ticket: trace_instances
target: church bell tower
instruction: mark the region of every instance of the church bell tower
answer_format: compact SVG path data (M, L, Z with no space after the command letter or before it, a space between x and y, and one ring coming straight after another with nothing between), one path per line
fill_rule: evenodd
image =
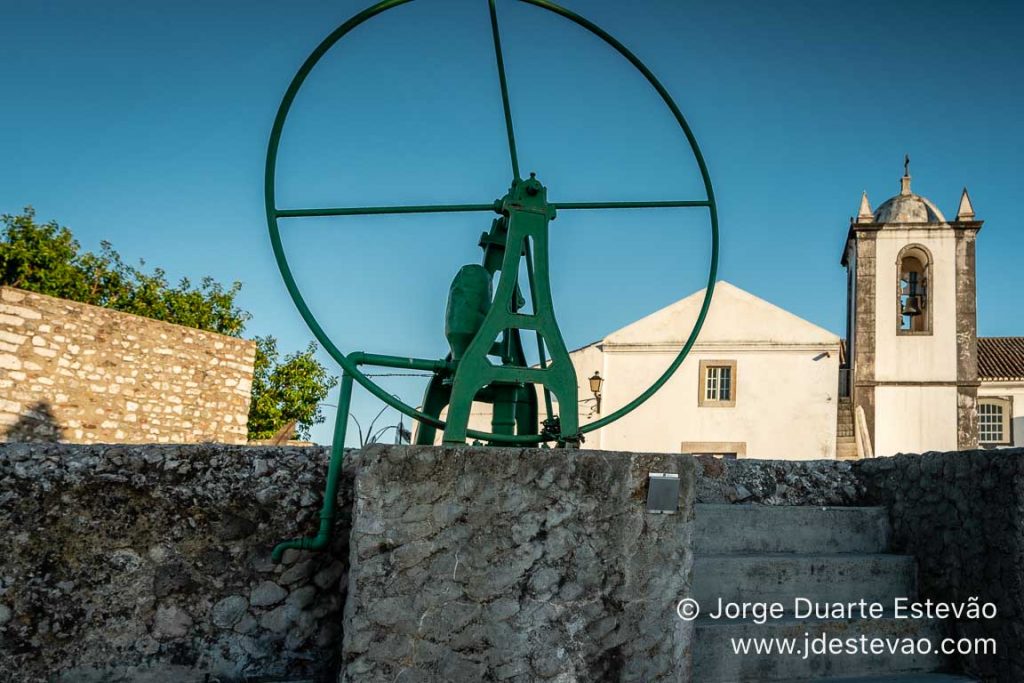
M982 222L977 220L966 188L962 193L956 218L949 222L931 201L912 192L908 157L898 193L872 211L866 192L862 197L858 215L851 220L842 260L848 272L847 361L848 387L859 451L864 456L977 448L978 441L977 404L978 385L975 244Z

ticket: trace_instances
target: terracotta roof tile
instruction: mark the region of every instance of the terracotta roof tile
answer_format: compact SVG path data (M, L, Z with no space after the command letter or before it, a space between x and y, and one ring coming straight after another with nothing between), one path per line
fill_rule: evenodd
M979 377L984 380L997 380L1024 379L1024 337L978 337Z

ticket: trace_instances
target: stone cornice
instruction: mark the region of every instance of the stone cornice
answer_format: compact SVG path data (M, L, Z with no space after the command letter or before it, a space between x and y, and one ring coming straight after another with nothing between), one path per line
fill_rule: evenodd
M970 221L952 221L940 223L892 223L886 224L874 222L859 222L855 219L851 219L840 260L842 266L847 266L847 248L850 242L859 233L877 233L891 226L902 229L942 230L949 229L961 232L968 231L979 232L984 224L984 220Z
M837 339L833 342L821 342L817 343L803 342L796 343L784 342L749 341L705 342L699 342L692 347L692 352L711 352L734 351L738 352L759 351L791 351L795 352L818 351L837 351L841 342ZM642 343L602 343L597 346L603 353L678 353L685 341L680 340L676 342Z
M864 387L894 386L943 387L978 387L981 383L977 381L948 381L936 380L932 381L924 380L863 380L854 382L855 386Z

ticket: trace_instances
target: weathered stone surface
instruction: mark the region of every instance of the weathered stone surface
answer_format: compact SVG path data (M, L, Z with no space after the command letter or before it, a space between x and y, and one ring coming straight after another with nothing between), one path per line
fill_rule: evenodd
M696 501L702 503L755 503L773 505L859 505L864 492L864 485L855 473L851 462L827 460L807 461L787 461L746 459L728 460L705 456L697 457L697 470Z
M238 595L233 595L225 598L218 602L213 606L211 615L212 621L216 626L223 628L230 628L236 625L242 617L246 614L249 604L245 597Z
M690 537L695 470L693 458L681 455L651 455L537 449L377 447L354 456L357 472L351 542L353 550L345 615L343 681L444 680L559 681L686 681L692 629L675 615L675 604L689 593ZM645 513L646 474L651 471L680 473L683 498L679 515L658 515Z
M866 489L864 503L885 505L890 511L894 550L916 556L921 598L944 602L966 603L972 599L997 605L997 618L952 623L954 637L994 638L998 647L995 655L969 655L959 659L966 672L987 681L1014 682L1024 680L1024 586L1024 449L1009 449L993 451L968 451L876 458L855 463L855 472Z
M279 566L268 559L274 542L315 530L318 510L303 493L322 489L326 450L212 446L81 446L0 444L0 679L29 683L48 681L235 681L270 677L336 679L344 642L344 680L685 681L691 630L674 615L675 602L689 594L692 500L732 502L797 505L885 505L891 513L894 549L917 556L922 597L945 602L977 599L997 604L998 619L954 623L956 636L996 638L999 654L960 661L983 680L1024 681L1018 653L1024 650L1024 450L984 451L882 458L853 463L695 460L685 456L514 449L377 449L349 458L342 486L337 537L326 554L289 551ZM649 515L643 511L647 471L679 471L684 485L680 515ZM353 518L352 485L358 486Z
M266 607L274 605L282 601L288 595L288 591L275 583L271 581L263 581L252 590L249 600L250 604L256 607Z
M181 639L188 634L193 625L193 621L190 615L184 610L176 606L159 606L156 611L152 630L153 636L159 640Z
M245 443L255 350L254 342L7 287L0 289L0 441L21 442L33 441L87 443ZM172 469L188 467L186 462L170 463Z
M290 566L272 564L268 555L275 542L316 531L319 507L302 504L305 490L322 491L327 449L217 446L94 446L20 443L0 445L0 680L20 683L112 681L229 682L274 676L302 679L335 677L341 648L342 592L348 556L347 522L339 521L336 539L327 553L293 552ZM347 472L340 499L341 521L346 519L352 480ZM266 596L265 606L248 603L252 593ZM286 585L281 577L289 568L301 566ZM266 505L255 497L260 490L268 492ZM265 463L259 474L252 463L256 457ZM313 578L320 575L334 580L317 583Z

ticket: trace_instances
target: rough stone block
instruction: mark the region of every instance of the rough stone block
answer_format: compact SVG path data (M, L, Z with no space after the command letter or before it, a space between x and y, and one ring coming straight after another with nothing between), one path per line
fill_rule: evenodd
M399 447L376 447L356 455L350 567L341 681L445 680L602 681L687 681L692 627L675 616L676 602L688 596L692 559L690 544L695 465L690 456L637 454L543 449ZM650 514L645 511L647 476L650 471L680 474L681 502L679 514Z

